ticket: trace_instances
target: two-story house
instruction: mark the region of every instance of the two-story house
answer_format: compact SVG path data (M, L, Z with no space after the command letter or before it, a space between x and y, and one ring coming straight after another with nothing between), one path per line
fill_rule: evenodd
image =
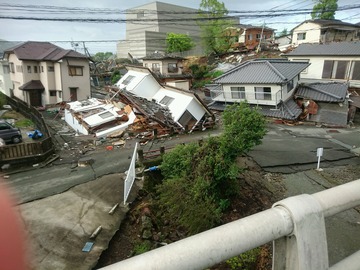
M291 30L292 34L292 44L295 46L305 43L323 43L345 41L354 41L360 39L360 25L348 23L340 20L330 20L317 19L313 20L307 20L303 22Z
M293 62L282 59L258 59L245 62L230 70L213 80L213 84L206 86L210 91L213 102L209 107L214 109L223 110L226 104L231 104L236 102L247 101L249 104L261 106L265 115L290 119L295 119L301 112L293 100L293 94L300 78L300 73L310 65L305 62Z
M173 55L161 53L157 51L143 58L142 57L144 67L148 68L156 75L160 82L169 85L187 90L189 90L191 86L191 82L192 76L189 74L183 74L183 62L185 58Z
M301 44L294 50L286 55L290 61L296 61L307 62L311 64L308 68L304 70L301 74L302 81L306 82L323 81L335 81L348 83L350 87L355 87L360 88L360 41L354 42L334 42L326 44Z
M213 114L196 94L190 91L169 86L162 85L148 68L133 66L127 66L128 72L120 79L116 85L120 89L128 93L155 103L169 110L172 119L179 127L184 129L187 127L191 129L203 123L208 117L213 118ZM154 113L158 114L155 109Z
M9 62L10 76L12 83L12 87L10 90L11 95L15 96L32 106L43 106L64 101L72 101L85 99L90 96L90 81L89 62L88 57L73 50L66 50L48 42L37 42L29 41L8 49L4 53L4 58Z
M265 43L267 39L268 40L273 38L274 36L274 29L269 28L264 26L257 26L241 24L239 26L242 31L241 35L239 37L239 42L240 44L244 44L246 48L250 50L255 49L256 49L260 42L261 43Z

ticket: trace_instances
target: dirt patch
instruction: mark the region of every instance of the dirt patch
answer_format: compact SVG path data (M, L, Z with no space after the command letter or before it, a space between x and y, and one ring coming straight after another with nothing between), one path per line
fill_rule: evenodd
M273 203L282 198L284 188L282 185L282 176L278 174L274 174L264 173L258 165L249 157L242 157L237 160L240 167L245 168L239 177L242 189L241 195L232 201L230 208L223 216L223 224L228 223L259 212L271 207ZM131 208L121 226L119 230L110 242L108 249L104 251L95 269L126 259L136 254L142 246L144 251L146 251L143 244L142 235L144 229L141 220L144 214L151 217L151 198L141 191L136 201L132 203ZM178 228L171 228L165 221L163 226L154 226L158 232L152 232L152 248L160 247L163 240L168 243L179 240L187 236ZM271 245L266 245L261 247L256 269L271 269ZM219 270L232 269L225 262L210 268ZM165 235L166 240L160 238ZM153 223L157 222L153 220Z

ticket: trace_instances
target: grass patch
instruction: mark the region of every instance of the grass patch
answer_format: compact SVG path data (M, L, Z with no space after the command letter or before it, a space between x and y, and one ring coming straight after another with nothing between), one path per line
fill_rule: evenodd
M33 127L34 125L34 123L29 119L22 119L20 120L19 120L15 122L15 126L20 128Z

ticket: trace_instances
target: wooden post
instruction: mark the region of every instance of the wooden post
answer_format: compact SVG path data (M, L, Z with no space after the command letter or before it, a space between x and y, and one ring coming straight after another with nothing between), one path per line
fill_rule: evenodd
M160 147L160 151L161 157L164 153L165 155L165 147L163 146Z

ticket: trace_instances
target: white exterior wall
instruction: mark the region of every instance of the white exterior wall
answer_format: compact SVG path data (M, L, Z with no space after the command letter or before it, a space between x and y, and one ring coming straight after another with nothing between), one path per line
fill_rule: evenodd
M176 81L166 82L166 86L167 85L178 88L186 90L189 90L190 88L190 81L183 80L180 80Z
M292 43L296 46L303 43L319 43L321 39L321 30L319 25L311 22L306 22L293 29L292 39ZM305 33L306 31L306 38L303 40L298 40L298 34L301 33Z
M245 87L245 97L247 101L249 104L270 105L277 105L277 103L281 100L277 97L277 93L281 90L281 86L273 84L274 85L259 84L253 85L255 84L245 84L239 85L235 84L231 85L227 85L223 85L223 93L212 99L216 101L231 102L238 102L243 100L237 99L233 99L231 96L231 87ZM266 100L256 99L255 96L255 87L271 87L271 100Z
M8 62L4 60L0 60L0 91L6 95L9 96L11 96L11 90L13 86L11 80L10 75L9 64Z
M117 87L121 88L121 89L125 87L123 83L123 81L127 79L128 76L135 76L135 78L128 84L126 86L126 90L135 94L141 97L148 98L146 99L151 100L152 98L161 87L161 85L155 80L151 74L129 70L116 84Z
M65 102L71 100L70 93L70 88L77 88L77 100L84 100L91 96L90 81L90 70L89 63L87 59L67 59L69 60L63 59L60 63L60 68L62 88L62 94L63 94L62 98ZM69 76L68 65L73 66L83 66L83 76ZM58 73L58 69L55 69L55 72Z
M14 65L15 72L14 73L10 72L10 78L14 85L13 94L18 98L26 102L28 102L27 98L24 92L25 91L20 90L19 87L24 84L24 77L23 72L18 72L16 71L16 67L17 65L21 65L22 67L22 61L18 60L18 58L14 55L16 54L10 54L9 57L9 63L13 63Z
M324 79L328 81L331 80L341 82L349 82L350 87L360 87L360 81L350 80L349 79L352 63L354 61L360 61L360 55L358 56L345 57L333 56L290 56L287 58L291 61L298 61L301 59L309 59L310 66L307 68L307 72L301 74L301 80L305 79L312 80L322 80L322 76L324 63L325 60L344 61L349 61L349 63L346 74L345 79Z
M281 99L284 101L288 100L289 98L293 96L294 92L299 81L298 76L293 79L293 89L288 92L287 89L287 85L283 85L282 90L282 94Z
M165 89L160 89L153 97L157 102L158 103L166 96L174 98L174 99L168 106L168 107L172 114L173 119L177 122L182 115L187 110L198 120L200 120L205 113L205 112L201 105L196 101L195 101L194 97L178 92Z

